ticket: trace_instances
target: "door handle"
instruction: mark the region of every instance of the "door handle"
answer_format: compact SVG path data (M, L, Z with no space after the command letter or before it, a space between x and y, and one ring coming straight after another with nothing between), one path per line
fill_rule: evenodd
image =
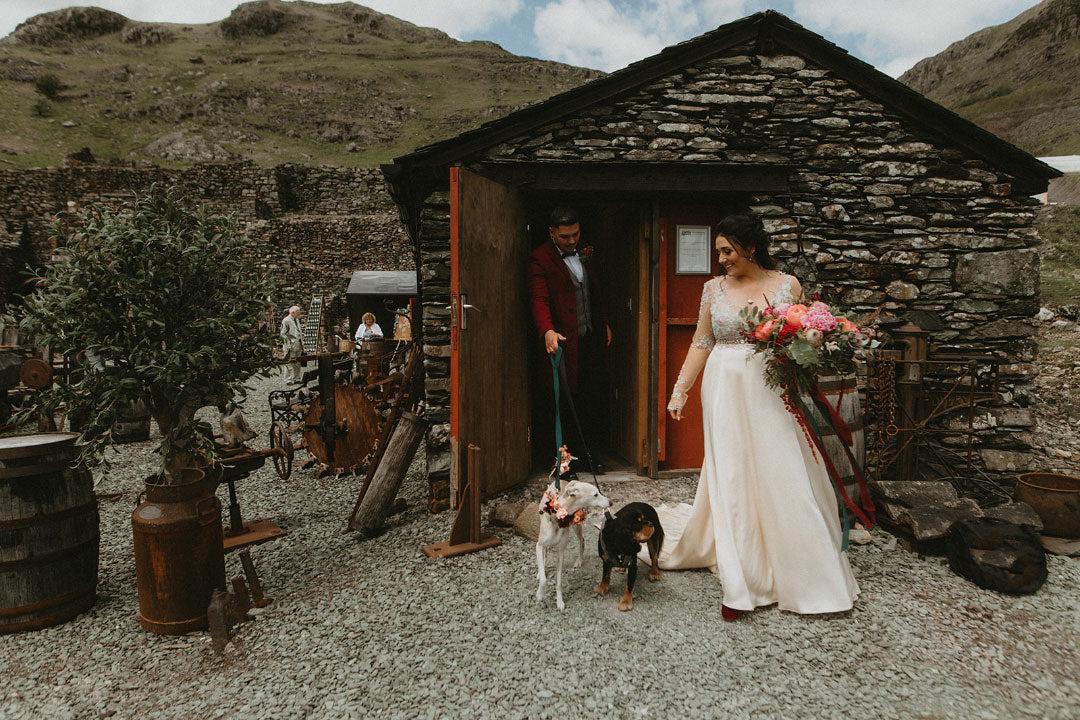
M471 310L481 311L478 307L467 303L467 296L463 294L459 296L460 298L460 330L467 330L467 315L466 310L473 309Z

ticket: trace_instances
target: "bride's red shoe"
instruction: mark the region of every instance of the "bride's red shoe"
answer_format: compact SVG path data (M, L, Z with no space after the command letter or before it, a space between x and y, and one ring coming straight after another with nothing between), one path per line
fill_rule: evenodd
M733 621L739 618L745 611L730 608L725 605L721 605L721 613L724 620L729 621Z

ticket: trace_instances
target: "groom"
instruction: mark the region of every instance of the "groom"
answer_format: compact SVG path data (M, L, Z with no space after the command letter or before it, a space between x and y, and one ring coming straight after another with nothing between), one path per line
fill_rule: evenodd
M607 375L604 350L612 338L595 270L582 251L579 219L573 209L559 206L552 211L548 227L550 239L531 253L527 268L527 281L534 324L545 352L550 356L562 345L568 388L560 388L564 398L560 401L564 442L573 454L584 459L585 454L579 438L583 436L595 461L607 447ZM553 382L550 360L544 356L539 365L546 419L554 415ZM575 429L565 398L566 391L571 394L581 425ZM554 438L552 434L547 444L554 456ZM540 433L538 441L543 442L547 433Z

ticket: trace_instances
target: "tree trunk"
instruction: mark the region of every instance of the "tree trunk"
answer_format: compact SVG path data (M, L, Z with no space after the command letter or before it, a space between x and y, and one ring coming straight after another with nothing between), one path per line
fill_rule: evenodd
M364 498L349 523L349 527L368 537L378 534L382 529L384 520L390 513L394 500L423 436L425 420L410 412L402 412Z

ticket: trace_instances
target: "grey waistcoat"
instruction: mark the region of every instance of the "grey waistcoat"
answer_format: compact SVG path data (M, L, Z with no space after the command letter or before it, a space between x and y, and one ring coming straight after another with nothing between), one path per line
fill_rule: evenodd
M587 271L583 269L583 281L579 283L572 270L568 269L571 281L575 289L575 295L577 319L578 326L577 331L579 337L584 336L593 329L589 291L588 287L589 283L589 277Z

